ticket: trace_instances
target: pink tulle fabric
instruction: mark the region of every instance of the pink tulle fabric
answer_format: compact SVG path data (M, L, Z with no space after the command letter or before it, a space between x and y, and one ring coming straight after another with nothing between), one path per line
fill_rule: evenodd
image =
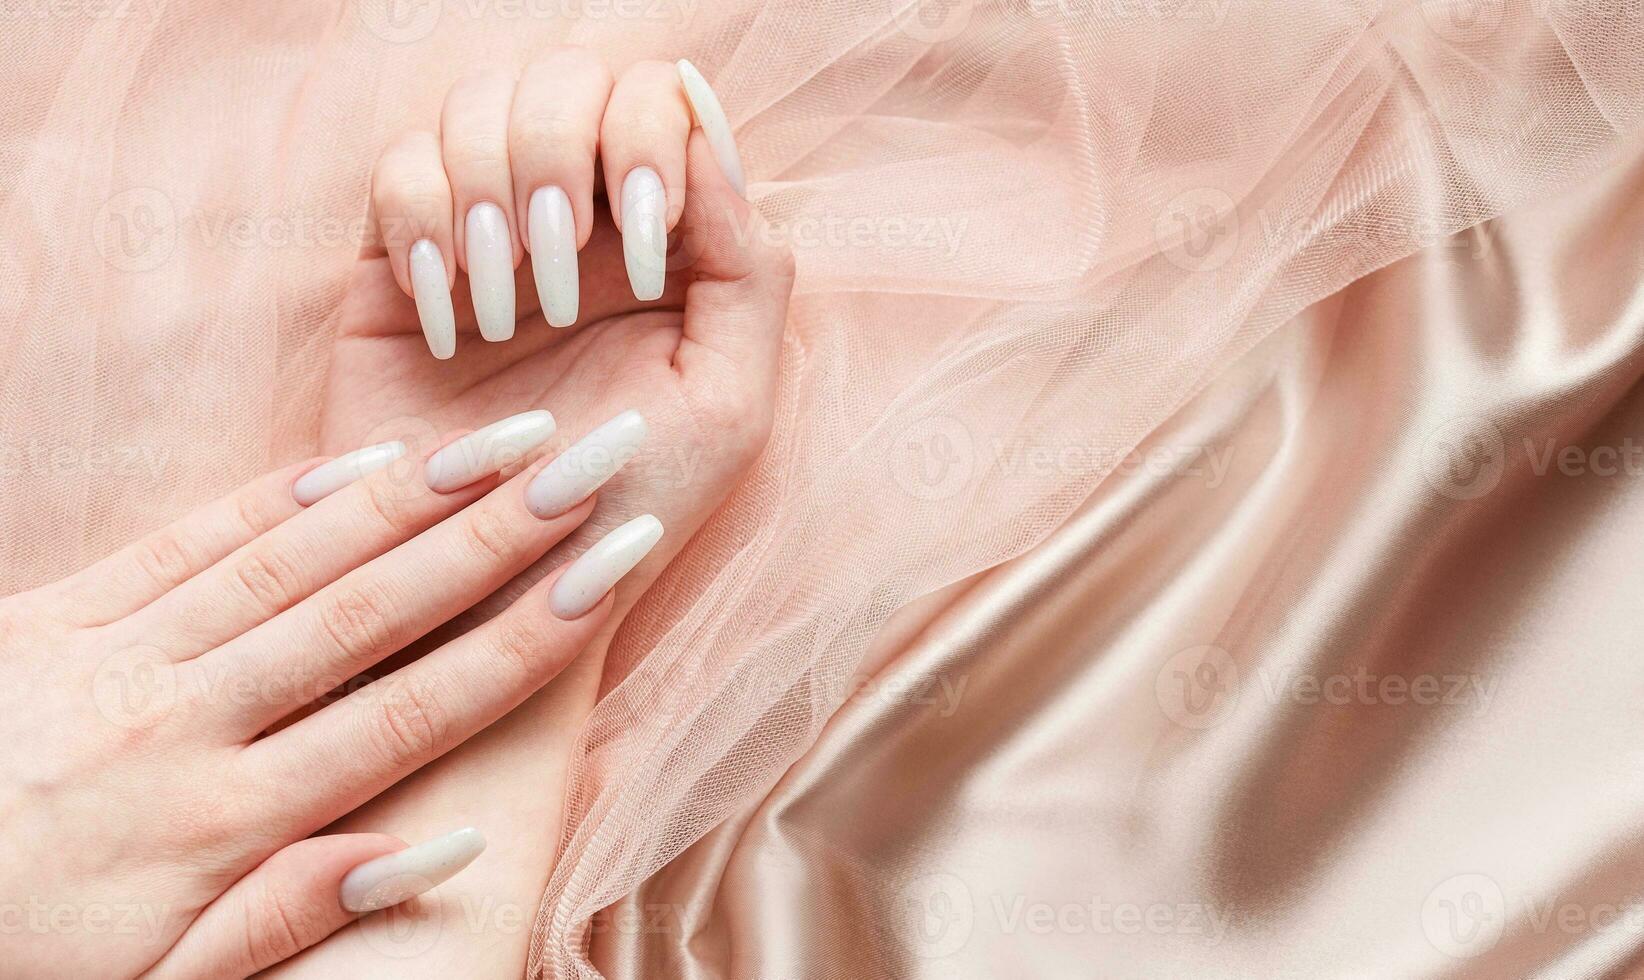
M370 164L390 135L433 118L450 82L473 68L521 64L551 42L586 43L614 62L689 56L715 84L737 133L757 206L796 249L800 271L776 435L750 479L690 546L629 621L575 761L562 857L544 896L530 958L533 975L596 977L586 958L589 920L770 784L815 739L889 616L914 599L1022 552L1057 526L1138 441L1224 367L1305 306L1372 270L1599 168L1638 129L1644 110L1644 48L1635 10L1625 3L1336 2L1299 5L1218 0L836 0L818 3L676 0L379 0L242 4L156 0L16 0L0 16L6 100L0 106L0 414L1 418L0 591L58 577L267 467L312 452L337 305L364 234Z

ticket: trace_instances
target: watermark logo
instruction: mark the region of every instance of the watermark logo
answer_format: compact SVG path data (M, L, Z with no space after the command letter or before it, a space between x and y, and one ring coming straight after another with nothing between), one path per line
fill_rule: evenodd
M902 888L898 911L903 931L917 954L923 958L938 959L950 956L960 951L967 943L974 927L975 910L970 890L963 880L950 873L933 873L910 881Z
M370 921L363 923L361 931L367 944L378 953L393 959L410 959L420 957L429 952L439 940L443 929L443 917L435 893L430 890L414 899L387 908L373 914Z
M112 195L93 218L93 236L96 247L107 263L118 272L135 273L152 271L170 258L176 245L178 232L176 212L170 198L160 190L150 187L136 187Z
M1186 648L1169 658L1156 676L1155 692L1158 703L1167 717L1184 727L1200 730L1211 728L1223 722L1237 706L1239 694L1237 665L1227 650L1211 645Z
M112 724L130 730L146 729L158 723L169 713L177 698L177 682L173 663L157 648L146 645L120 649L103 660L92 677L92 696L99 713Z
M444 0L363 0L357 8L360 19L367 30L380 39L390 44L410 44L423 40L431 35L440 21Z
M1188 190L1172 199L1156 216L1154 228L1156 243L1167 260L1181 269L1192 272L1206 272L1221 267L1233 255L1239 240L1238 215L1233 197L1216 188L1202 187Z
M1460 416L1446 421L1432 432L1422 448L1421 471L1428 484L1439 493L1454 500L1472 500L1487 494L1497 486L1505 468L1505 444L1501 431L1495 424L1480 416Z
M1440 952L1457 959L1473 958L1492 949L1502 938L1506 921L1506 900L1499 883L1485 874L1465 873L1453 876L1440 883L1426 897L1421 910L1422 929L1429 942Z
M976 457L974 441L967 426L953 416L935 415L920 419L903 430L893 445L890 460L893 478L906 493L920 500L932 501L949 499L960 493L969 482L975 470Z
M931 44L941 43L955 38L967 28L974 11L974 0L890 0L898 29L916 40Z
M1431 31L1443 39L1455 44L1474 43L1488 39L1495 33L1501 22L1505 5L1503 0L1420 0L1421 16Z

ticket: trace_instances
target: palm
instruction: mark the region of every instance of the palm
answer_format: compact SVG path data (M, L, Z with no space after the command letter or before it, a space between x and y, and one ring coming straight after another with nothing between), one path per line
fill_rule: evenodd
M531 408L547 408L559 421L562 445L626 409L638 409L653 429L647 449L604 489L591 526L566 543L569 551L636 513L655 512L679 544L706 516L744 461L731 458L722 433L706 431L692 391L674 367L683 327L683 290L674 282L659 302L642 304L632 297L622 266L620 237L607 218L600 220L581 256L582 312L576 327L549 328L538 311L528 258L516 276L521 317L513 340L487 343L474 333L464 277L459 275L454 295L461 335L457 356L445 362L429 356L412 301L395 285L385 256L367 254L358 264L343 306L322 416L321 450L332 454L407 433L433 438Z

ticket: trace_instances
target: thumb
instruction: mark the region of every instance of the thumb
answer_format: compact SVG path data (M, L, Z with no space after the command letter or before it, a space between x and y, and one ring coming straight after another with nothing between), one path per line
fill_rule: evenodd
M436 886L467 866L485 847L484 837L475 828L466 828L409 848L396 837L379 834L346 834L304 839L277 851L206 907L167 954L145 975L145 980L184 980L190 978L246 977L275 965L316 944L365 913L401 903Z
M792 254L759 214L731 185L702 130L692 131L687 149L687 198L681 222L681 249L689 263L682 340L675 364L688 382L708 373L712 380L745 389L745 393L764 402L772 401L795 268Z

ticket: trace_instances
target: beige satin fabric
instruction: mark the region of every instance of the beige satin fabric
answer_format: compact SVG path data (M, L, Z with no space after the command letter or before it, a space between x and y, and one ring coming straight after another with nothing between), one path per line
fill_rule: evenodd
M967 586L858 693L763 801L711 834L604 915L593 937L592 959L609 978L1288 977L1587 977L1631 974L1644 936L1644 396L1635 385L1644 366L1644 163L1634 162L1540 206L1479 226L1370 276L1314 307L1233 366L1148 440L1047 543Z

